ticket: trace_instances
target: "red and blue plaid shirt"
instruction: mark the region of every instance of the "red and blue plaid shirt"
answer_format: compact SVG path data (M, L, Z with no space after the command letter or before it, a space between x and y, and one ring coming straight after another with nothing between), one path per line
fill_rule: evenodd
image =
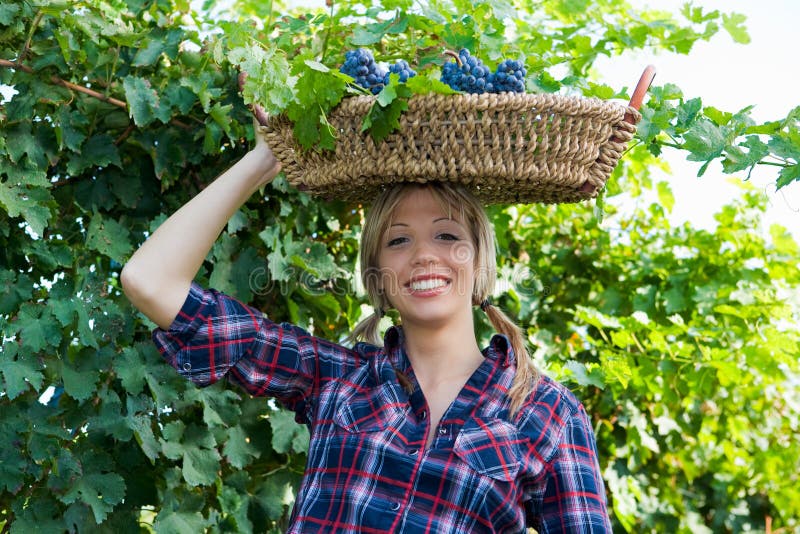
M429 428L426 403L403 349L403 333L401 328L390 328L385 335L385 348L359 343L352 350L314 336L294 325L273 323L256 310L218 292L193 284L180 313L167 331L156 329L153 337L165 359L183 375L200 385L208 385L226 376L253 395L272 396L297 413L298 420L308 425L311 435L307 465L291 518L289 532L438 533L524 532L529 525L541 534L555 532L611 532L592 428L584 408L566 388L544 376L517 415L511 419L507 394L515 373L515 357L505 337L496 334L482 354L486 357L440 420L432 446L424 448ZM398 381L397 372L405 373L416 388L410 396Z

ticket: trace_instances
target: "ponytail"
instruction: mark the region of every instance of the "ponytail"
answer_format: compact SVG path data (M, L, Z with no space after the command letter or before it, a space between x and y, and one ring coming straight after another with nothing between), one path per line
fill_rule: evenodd
M522 330L500 309L487 300L483 300L480 305L481 309L486 313L491 324L497 332L506 336L516 357L516 372L508 396L511 402L509 410L511 418L515 417L521 407L534 388L539 378L539 374L527 350Z
M379 346L383 346L383 341L380 337L379 332L379 327L380 321L384 314L380 308L375 308L373 314L359 322L348 336L346 340L350 345L359 341L364 341L373 345Z

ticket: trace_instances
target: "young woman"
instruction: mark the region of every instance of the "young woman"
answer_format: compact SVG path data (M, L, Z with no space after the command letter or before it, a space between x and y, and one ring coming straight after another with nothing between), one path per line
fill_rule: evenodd
M373 205L365 220L361 245L362 279L376 313L356 327L354 337L368 340L349 348L317 338L297 326L273 323L256 310L214 290L204 290L192 281L226 221L253 192L273 179L281 167L261 139L253 150L172 216L137 251L122 271L122 285L131 302L159 326L153 337L165 359L183 375L202 386L225 377L252 394L275 397L309 426L311 437L307 466L292 514L289 532L441 533L524 532L528 525L540 532L611 532L592 428L584 408L565 387L537 373L528 357L520 330L487 300L496 279L493 232L480 204L467 191L451 185L401 185L388 188ZM472 306L481 306L499 333L482 351L475 338ZM384 310L396 309L403 325L390 327L381 341L376 330Z

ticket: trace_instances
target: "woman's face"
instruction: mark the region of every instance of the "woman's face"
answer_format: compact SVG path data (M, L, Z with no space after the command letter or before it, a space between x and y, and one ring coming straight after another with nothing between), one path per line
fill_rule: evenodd
M430 191L425 189L415 189L401 200L392 216L390 226L382 236L378 261L381 287L392 306L398 310L404 324L419 323L430 327L471 316L472 298L475 275L475 252L472 237L468 228L459 220L450 218Z

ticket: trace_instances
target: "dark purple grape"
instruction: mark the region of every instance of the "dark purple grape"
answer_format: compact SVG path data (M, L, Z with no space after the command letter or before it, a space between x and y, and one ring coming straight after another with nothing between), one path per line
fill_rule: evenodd
M525 93L525 82L526 70L522 61L507 59L499 64L494 74L493 87L496 93L504 92Z
M394 73L398 74L400 82L406 82L410 78L416 76L416 72L412 69L406 61L401 59L396 61L394 64L389 67L389 71L385 75L383 81L384 85L388 85L390 73Z
M442 69L441 81L445 83L455 90L463 91L468 93L479 94L487 92L487 87L494 87L494 83L491 72L479 59L471 55L467 49L461 49L458 54L458 62L454 61L445 63Z
M354 78L355 84L376 94L380 92L384 86L384 79L386 75L386 71L375 62L372 53L364 47L346 52L344 64L340 68L340 72L348 75Z

